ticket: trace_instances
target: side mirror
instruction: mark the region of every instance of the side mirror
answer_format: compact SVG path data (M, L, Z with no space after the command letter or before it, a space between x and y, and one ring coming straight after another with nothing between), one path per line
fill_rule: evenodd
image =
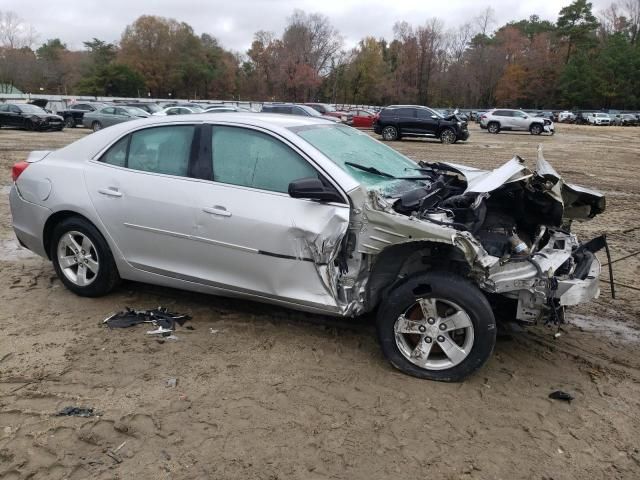
M438 117L435 115L431 115L432 120L433 119L437 119Z
M325 202L338 202L343 203L343 199L332 187L326 187L317 177L309 177L296 180L291 182L288 187L288 193L293 198L310 199Z

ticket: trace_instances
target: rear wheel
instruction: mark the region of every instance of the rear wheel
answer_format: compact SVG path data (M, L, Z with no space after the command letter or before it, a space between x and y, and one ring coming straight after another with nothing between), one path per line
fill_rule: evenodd
M377 320L378 335L383 352L392 365L407 374L421 378L440 381L460 381L479 369L491 355L496 341L496 326L493 313L486 298L478 288L459 276L444 272L429 272L412 277L391 291L379 308Z
M440 134L440 140L442 144L452 144L456 142L457 138L455 132L451 129L448 128L443 130Z
M96 132L102 129L102 124L98 121L94 121L92 124L92 128L94 132Z
M79 217L71 217L64 220L54 227L50 247L50 256L53 262L56 273L65 286L70 290L80 296L95 297L104 295L110 292L119 281L119 277L113 257L108 245L98 230L88 221Z
M536 124L531 125L530 129L530 133L533 135L539 135L542 133L543 129L543 128L540 124L534 123Z
M383 140L388 141L393 141L398 139L398 131L396 127L392 126L387 126L383 128L382 132L382 136Z
M499 133L500 129L500 127L498 123L496 122L490 122L487 128L489 133L495 134Z

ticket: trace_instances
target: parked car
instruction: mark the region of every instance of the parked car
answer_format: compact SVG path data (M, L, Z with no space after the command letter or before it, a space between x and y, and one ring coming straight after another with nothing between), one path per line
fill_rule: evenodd
M320 114L316 109L306 105L288 104L264 104L262 108L261 112L266 113L277 113L281 114L305 116L321 118L334 122L340 122L341 120L333 116Z
M227 114L205 114L197 116L157 117L116 125L55 151L38 151L13 166L9 199L14 231L21 245L50 260L62 284L77 295L91 297L106 295L123 279L261 301L334 316L351 317L374 311L382 350L393 365L409 375L441 381L460 381L484 365L496 343L496 317L488 299L498 297L514 306L512 319L525 324L559 319L567 307L597 298L601 266L594 252L602 246L600 239L583 244L568 229L572 219L589 219L605 210L603 194L566 183L540 153L535 172L516 157L491 172L445 163L418 164L359 130L313 117L237 114L229 126ZM44 186L56 194L42 195Z
M205 111L201 107L197 106L171 106L173 107L168 107L158 112L153 113L153 116L180 115L202 113Z
M587 120L590 125L611 125L611 120L610 115L606 113L595 112L588 115Z
M496 134L502 131L528 131L532 134L539 135L545 132L553 135L555 131L553 122L547 118L543 117L535 117L520 110L508 109L494 109L482 115L480 124L481 128L486 129L491 133Z
M578 112L576 115L575 124L580 125L585 125L589 124L588 117L591 113L592 112L581 111L583 112Z
M375 113L371 111L363 109L353 109L348 112L351 116L352 120L351 125L357 128L372 128L374 122L376 117Z
M70 105L64 110L57 113L64 118L65 127L72 128L83 125L83 117L85 113L92 112L104 108L110 104L102 102L78 102Z
M614 125L618 126L622 125L622 114L620 110L608 110L605 112L603 112L608 114L610 119L610 125Z
M576 119L576 115L573 113L569 111L563 111L558 114L558 121L561 123L573 123Z
M135 107L143 110L149 114L153 114L159 112L160 112L164 109L156 103L150 102L126 102L128 103L117 104L131 107Z
M405 137L434 137L440 139L441 143L452 144L460 140L465 141L469 138L468 124L454 115L444 117L434 110L424 106L406 105L392 105L383 109L375 120L374 125L374 132L382 136L385 141L399 140Z
M318 111L321 115L334 117L338 119L344 123L351 125L352 121L352 116L349 112L338 110L333 106L329 104L321 103L306 103L305 105L310 107Z
M639 121L636 115L627 113L628 114L622 114L621 121L621 125L626 126L635 126L639 124Z
M20 104L4 103L0 105L0 127L5 126L21 128L28 130L35 130L39 131L50 130L62 131L64 127L64 121L61 116L52 114L35 105L29 104Z
M120 106L111 105L96 111L85 113L83 117L83 125L88 128L90 128L95 132L107 127L120 123L129 121L140 118L145 118L150 117L148 113L136 107Z

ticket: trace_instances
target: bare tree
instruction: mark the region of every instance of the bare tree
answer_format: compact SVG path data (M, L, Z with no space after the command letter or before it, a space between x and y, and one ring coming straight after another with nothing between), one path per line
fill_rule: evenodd
M26 24L15 12L10 11L4 12L0 11L0 46L7 49L32 48L36 41L37 37L35 30L30 24Z

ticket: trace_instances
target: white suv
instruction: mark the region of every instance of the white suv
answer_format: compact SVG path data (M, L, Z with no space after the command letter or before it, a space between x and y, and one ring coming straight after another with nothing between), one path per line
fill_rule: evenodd
M590 113L587 118L588 123L591 125L611 125L611 117L606 113Z
M491 133L497 134L501 131L528 131L532 134L539 135L544 132L554 134L555 129L552 121L542 117L535 117L520 110L504 109L494 109L482 115L480 123L481 128L486 129Z

